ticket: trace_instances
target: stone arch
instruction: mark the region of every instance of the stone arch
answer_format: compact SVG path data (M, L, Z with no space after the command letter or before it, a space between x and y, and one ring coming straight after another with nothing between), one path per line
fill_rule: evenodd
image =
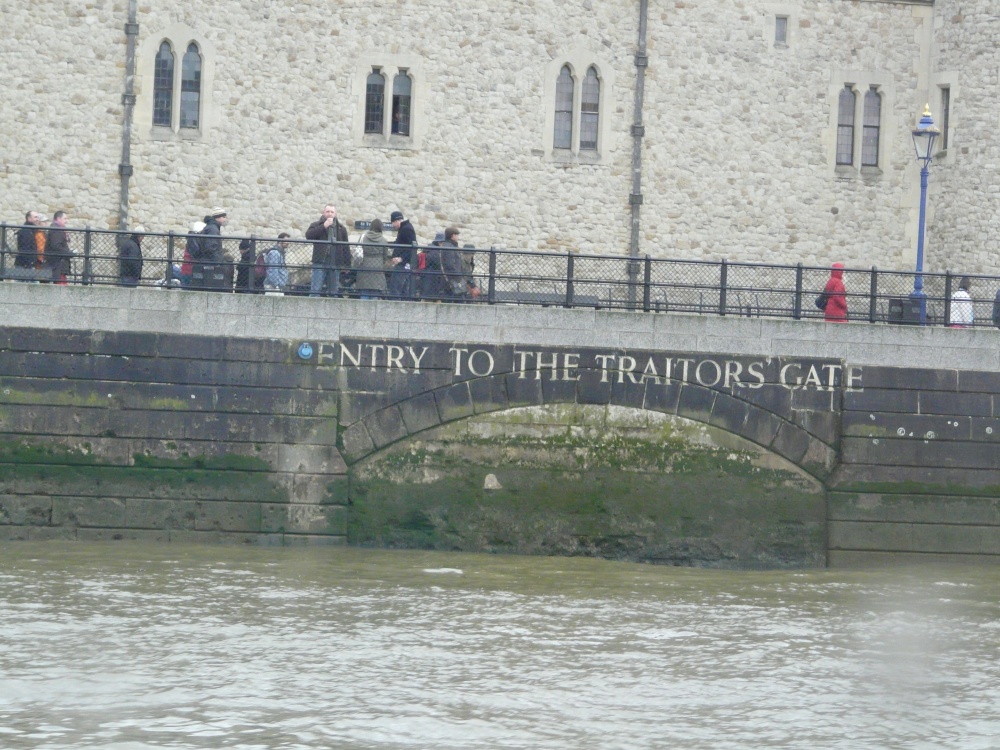
M794 390L775 384L764 384L758 389L744 389L738 395L693 383L643 381L638 387L615 383L613 378L597 387L582 388L579 381L563 381L524 377L525 373L500 373L484 377L471 378L378 405L344 428L341 438L341 451L350 466L391 445L439 426L476 415L519 407L563 404L618 405L674 415L725 430L784 458L823 484L836 466L838 429L834 411L793 407ZM836 394L829 393L831 405Z

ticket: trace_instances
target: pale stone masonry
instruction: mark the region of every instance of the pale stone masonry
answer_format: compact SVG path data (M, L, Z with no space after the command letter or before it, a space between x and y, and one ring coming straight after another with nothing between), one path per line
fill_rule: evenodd
M480 245L621 255L629 252L640 0L379 1L355 3L224 0L145 0L137 5L136 97L131 142L128 219L155 231L182 231L216 204L230 208L229 234L300 235L330 200L349 224L403 210L426 242L446 225L460 225L464 241ZM940 124L948 101L948 146L931 167L926 270L997 273L1000 89L995 31L1000 16L994 0L797 0L651 0L648 5L638 253L664 257L864 266L908 271L915 260L919 179L910 134L926 102ZM17 223L28 208L69 211L72 226L116 227L118 221L128 0L14 1L4 6L0 93L0 218ZM365 133L366 81L375 68L386 76L385 108L392 107L394 78L402 73L413 83L410 134ZM153 127L154 60L164 40L175 53L172 125ZM182 58L193 43L201 62L197 128L179 128ZM574 79L571 148L557 148L553 142L557 80L565 65ZM857 93L853 164L837 166L838 98L846 84ZM600 82L595 151L581 148L581 87L591 68ZM861 162L866 124L878 127L876 166ZM873 121L864 120L867 92L877 91L881 110ZM788 37L775 39L779 17Z

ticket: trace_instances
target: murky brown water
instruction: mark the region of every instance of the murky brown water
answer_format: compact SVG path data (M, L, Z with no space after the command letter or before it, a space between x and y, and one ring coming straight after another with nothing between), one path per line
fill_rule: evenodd
M1000 575L996 568L934 568L853 572L726 572L642 566L587 559L523 558L341 549L273 549L49 542L0 545L0 748L491 748L685 748L928 748L1000 748Z

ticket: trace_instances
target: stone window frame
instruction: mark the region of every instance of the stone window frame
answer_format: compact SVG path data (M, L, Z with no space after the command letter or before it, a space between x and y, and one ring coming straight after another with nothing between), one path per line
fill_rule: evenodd
M426 131L426 120L423 116L423 107L428 98L428 91L423 59L414 54L403 54L372 51L360 55L355 69L350 96L354 98L355 117L352 126L352 137L355 147L397 150L420 150ZM381 132L366 132L366 117L368 109L367 85L369 76L377 70L385 82L382 105L383 126ZM404 135L394 131L392 120L395 110L395 94L397 77L404 75L410 80L409 133Z
M155 141L202 141L206 139L215 121L212 99L214 72L215 47L203 34L184 24L172 24L159 33L147 35L140 42L136 55L136 96L134 126L133 130L136 136ZM156 58L163 42L168 43L174 56L173 85L171 92L171 122L169 126L153 124ZM195 128L181 127L182 80L184 73L183 60L193 43L201 59L198 124Z
M954 71L940 71L931 75L930 80L930 86L929 103L936 126L941 129L943 135L939 136L935 162L939 164L954 164L962 149L956 147L955 138L960 129L960 119L956 117L955 105L960 96L959 75ZM942 92L944 88L948 90L950 105L946 123L942 106ZM947 139L943 137L945 128L947 128ZM916 118L910 128L915 127Z
M604 58L586 49L576 49L552 59L546 66L542 102L544 109L542 120L544 130L542 134L543 142L542 156L547 161L561 163L601 163L610 152L612 134L610 125L614 99L614 67ZM569 148L555 148L555 126L557 99L557 83L564 68L568 68L573 81L572 127L571 144ZM595 72L599 85L597 140L596 148L581 148L580 140L582 119L583 85L591 68Z
M892 76L888 73L863 71L834 71L828 93L829 113L829 133L828 163L837 177L848 179L858 177L869 179L881 179L888 173L884 168L892 151L894 128L890 127L892 114L895 110L895 93ZM853 122L853 151L851 164L838 164L838 132L840 125L840 94L847 87L855 94L855 108ZM878 124L877 156L875 165L862 164L865 132L865 107L866 95L874 90L880 98L880 116Z
M797 5L789 4L765 4L762 13L762 33L769 50L782 52L793 48L797 41L797 35L795 30L799 25L800 10ZM776 39L777 18L785 18L786 28L786 36L783 43Z

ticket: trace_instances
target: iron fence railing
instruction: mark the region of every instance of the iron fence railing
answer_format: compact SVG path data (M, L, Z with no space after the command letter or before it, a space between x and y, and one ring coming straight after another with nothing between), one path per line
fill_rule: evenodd
M459 253L463 258L437 261L452 273L418 264L387 266L375 273L385 273L386 289L401 289L396 298L419 300L571 307L797 319L822 319L825 313L813 304L829 277L829 267L602 256L489 248L440 249L440 254ZM204 235L146 232L141 237L142 271L136 283L124 278L120 249L132 232L66 228L71 253L64 283L92 285L133 285L228 292L259 293L268 291L255 271L257 256L278 244L278 238L222 237L220 253L208 260L184 257L189 237L201 240ZM844 274L850 320L877 323L919 323L918 308L912 299L915 273L872 269L846 268ZM391 297L390 293L363 289L358 283L361 253L360 237L346 243L350 250L351 262L337 265L338 252L331 252L329 265L312 264L314 242L302 239L281 239L288 280L280 291L292 295L309 295L315 270L320 269L325 282L320 295ZM18 234L26 226L0 223L0 279L47 283L63 282L53 274L52 258L44 258L44 238L52 227L27 227L30 233L42 233L35 247L43 250L27 258L23 237L19 255ZM928 325L946 325L951 316L952 293L958 288L958 273L922 273ZM1000 277L966 274L972 281L973 326L993 326L994 301L1000 289ZM436 249L431 246L413 246L424 258L434 258ZM460 287L451 283L457 277L464 280Z

